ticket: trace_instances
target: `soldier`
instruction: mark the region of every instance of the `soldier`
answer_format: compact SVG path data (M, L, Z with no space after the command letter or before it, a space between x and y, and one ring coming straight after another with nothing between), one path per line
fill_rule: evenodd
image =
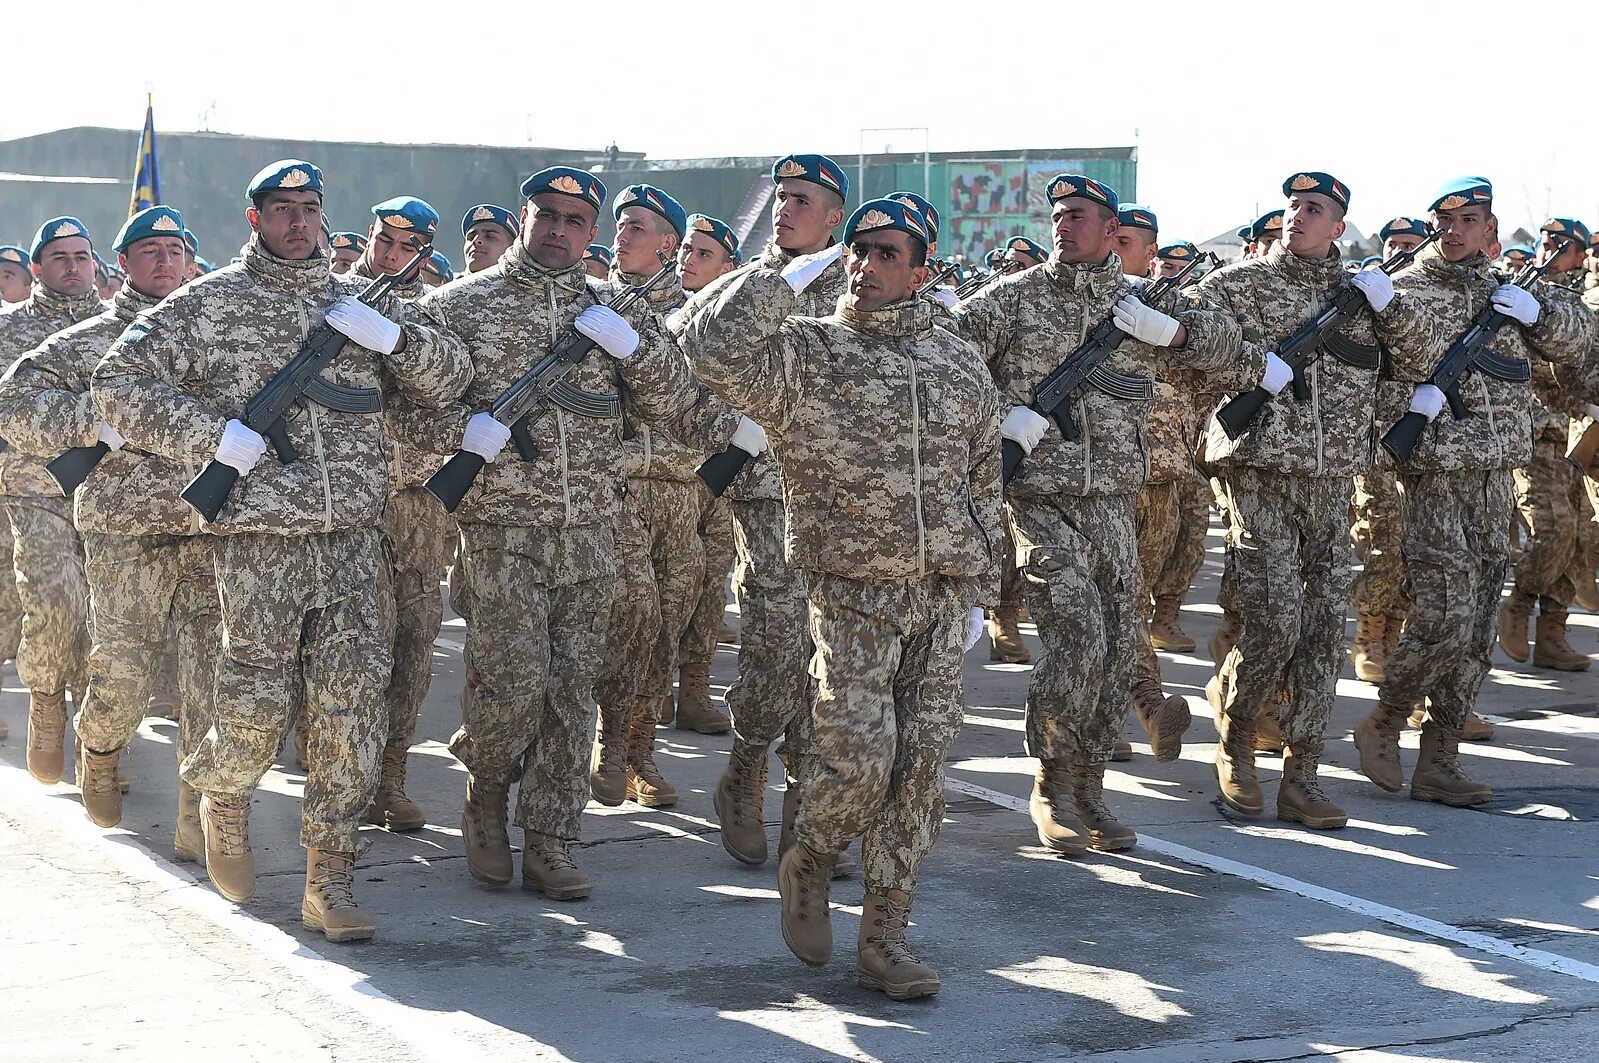
M67 447L109 447L77 498L76 525L85 540L87 588L96 614L87 688L76 717L79 751L78 782L89 817L103 827L117 826L123 813L117 758L146 714L163 661L169 622L177 629L178 761L193 751L212 722L210 678L219 649L216 583L209 540L195 533L191 512L177 494L190 475L180 464L125 448L118 432L103 422L89 397L90 375L111 344L137 317L185 283L187 256L180 214L168 206L154 206L136 213L125 223L112 246L129 278L107 311L58 332L13 364L0 383L0 412L11 448L52 459ZM197 793L180 782L174 849L179 860L203 860Z
M1460 806L1490 801L1491 789L1466 777L1457 757L1458 738L1490 665L1496 612L1507 565L1514 490L1512 471L1532 459L1528 385L1475 370L1459 384L1459 397L1471 416L1440 416L1446 396L1428 380L1445 352L1487 305L1512 319L1493 339L1497 354L1513 360L1537 355L1551 362L1579 362L1587 356L1599 329L1574 292L1538 282L1529 289L1501 283L1484 252L1494 230L1492 185L1485 178L1469 177L1448 182L1428 208L1442 239L1394 277L1394 301L1377 314L1377 334L1385 349L1378 424L1384 430L1408 408L1432 422L1398 472L1405 503L1403 554L1412 613L1388 662L1376 709L1354 731L1363 774L1391 793L1404 785L1397 738L1408 714L1425 700L1428 711L1410 797Z
M1263 257L1270 251L1271 247L1281 239L1283 229L1285 212L1279 209L1267 213L1258 218L1251 225L1250 236L1254 257Z
M435 249L428 259L424 261L420 273L423 284L430 289L439 287L454 279L454 272L453 267L446 255Z
M609 247L599 244L590 244L583 253L583 260L586 271L590 277L604 281L609 275L612 259L612 253Z
M192 280L198 273L198 240L195 234L186 228L182 232L182 239L185 246L184 281Z
M697 372L725 399L769 425L782 458L791 565L805 574L815 652L809 667L817 682L814 716L818 769L806 778L793 841L778 869L783 934L794 955L815 966L826 962L832 950L828 884L836 854L862 835L865 891L857 954L857 981L899 1000L933 995L941 987L938 973L914 955L906 937L918 869L932 847L943 815L943 765L963 713L960 658L981 634L982 604L997 598L997 560L989 537L1000 518L998 397L975 350L933 323L935 309L916 294L927 277L928 221L898 198L868 201L847 224L849 292L834 312L820 319L796 316L799 295L840 260L841 247L740 272L690 324L685 339Z
M1147 401L1116 399L1089 385L1070 401L1069 412L1081 437L1073 442L1050 430L1053 423L1027 407L1036 384L1079 347L1090 330L1109 317L1128 335L1105 364L1137 382L1167 358L1200 371L1219 371L1240 361L1237 349L1184 350L1188 333L1181 321L1137 301L1112 245L1119 226L1115 191L1083 175L1061 174L1049 181L1054 247L1046 264L994 282L963 303L956 315L963 333L977 342L1009 407L1002 433L1029 454L1006 489L1009 520L1030 609L1045 649L1030 682L1025 723L1028 752L1040 760L1030 810L1042 844L1068 855L1128 848L1136 843L1135 832L1117 821L1102 799L1105 764L1126 717L1135 643L1137 574L1135 504L1147 470L1144 435ZM1217 386L1240 386L1260 379L1261 354L1246 351L1245 365ZM1177 737L1157 731L1150 745L1161 751Z
M86 627L87 591L83 575L81 541L71 519L70 503L43 467L44 459L13 449L0 454L0 493L7 510L15 578L0 578L0 618L7 619L0 637L15 659L19 677L30 691L27 760L29 770L41 783L59 782L64 770L64 738L67 722L66 691L70 686L75 699L82 696L89 647ZM54 333L107 310L94 288L94 255L88 230L80 220L66 215L46 221L35 234L29 253L34 281L29 298L0 312L0 363L7 365ZM20 642L11 637L11 617L19 617Z
M418 305L466 341L477 374L462 399L440 414L420 414L407 431L406 441L420 451L441 453L464 448L489 462L456 512L462 532L458 576L471 607L465 656L472 679L463 698L463 720L449 746L468 771L462 828L469 873L487 885L507 885L513 872L505 808L513 770L522 763L516 822L524 831L523 886L559 900L586 897L592 884L570 856L589 794L586 764L595 722L587 701L604 648L614 570L614 531L625 470L617 425L552 408L530 425L537 454L498 460L511 431L483 410L572 328L599 345L567 378L578 387L619 392L629 417L680 433L708 450L725 448L734 426L685 424L699 397L683 357L652 314L640 306L629 320L601 303L617 289L587 279L582 249L593 240L606 189L591 173L567 167L549 167L524 181L520 235L497 264L430 293Z
M121 336L94 372L91 392L102 417L133 446L194 467L218 460L244 479L205 530L212 532L224 646L214 673L215 723L181 767L181 778L199 793L207 870L219 893L239 904L253 893L255 872L247 825L251 793L274 760L297 702L305 704L311 745L299 841L308 849L302 922L334 942L370 939L374 922L355 902L353 873L359 825L375 791L387 724L382 697L391 663L379 521L390 490L383 416L339 411L310 401L284 424L296 461L264 460L266 440L234 416L299 347L309 331L325 325L350 338L323 380L344 387L378 389L423 405L440 406L462 390L472 370L457 339L409 320L403 325L355 298L353 284L333 277L317 243L323 184L321 170L306 161L284 160L263 167L248 185L250 238L240 267L219 270L176 291Z
M1496 259L1503 270L1513 274L1536 260L1537 252L1532 248L1522 245L1516 245L1504 250L1502 256L1489 256Z
M1498 641L1509 657L1521 663L1529 660L1528 623L1536 605L1536 642L1530 649L1533 665L1564 671L1588 670L1590 658L1573 650L1567 639L1567 614L1576 594L1577 580L1586 578L1578 544L1583 473L1565 458L1571 420L1585 416L1586 402L1561 387L1551 366L1534 352L1532 389L1533 445L1531 462L1513 472L1517 506L1528 533L1514 571L1514 588L1499 612ZM1543 259L1554 259L1542 277L1545 285L1570 289L1580 279L1589 236L1588 226L1573 218L1550 218L1541 227Z
M8 305L22 302L29 297L32 283L31 258L24 248L14 245L0 245L0 304Z
M461 226L464 240L463 257L468 273L476 273L488 268L496 263L516 238L518 226L516 215L505 208L491 203L480 203L469 208L463 216Z
M332 272L341 275L348 273L365 254L368 248L368 238L360 233L352 232L334 232L329 238Z

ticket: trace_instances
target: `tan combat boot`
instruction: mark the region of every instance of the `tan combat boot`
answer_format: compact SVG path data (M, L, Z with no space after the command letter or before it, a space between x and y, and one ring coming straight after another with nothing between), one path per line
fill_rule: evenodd
M1583 609L1591 613L1599 613L1599 585L1596 585L1592 575L1588 574L1575 579L1575 602Z
M1106 767L1105 762L1075 756L1071 767L1072 779L1072 791L1076 812L1086 831L1089 848L1104 852L1121 851L1131 848L1136 844L1137 836L1133 830L1116 820L1103 800L1103 780Z
M680 668L675 724L677 729L708 735L724 734L731 730L732 725L729 717L716 709L710 696L708 667L702 662L691 664L685 663Z
M1154 600L1153 614L1148 627L1151 642L1157 650L1186 653L1196 649L1196 641L1180 627L1180 615L1181 599L1177 597L1159 597Z
M626 757L628 730L626 701L619 705L609 703L609 699L598 706L598 732L591 754L590 782L593 799L601 804L613 807L621 805L627 796Z
M1371 713L1354 728L1353 738L1359 755L1361 772L1372 782L1388 792L1397 792L1403 787L1403 769L1400 761L1398 740L1408 714L1404 708L1379 701Z
M524 839L522 876L524 889L537 892L555 900L571 900L588 898L592 887L591 879L578 868L571 856L568 841L530 830L524 830Z
M1178 759L1182 749L1182 739L1191 723L1191 712L1185 698L1179 695L1164 696L1158 686L1134 688L1132 700L1135 712L1148 736L1155 760L1159 763L1168 763Z
M1567 608L1563 605L1546 597L1540 599L1533 656L1534 666L1566 671L1584 671L1590 667L1590 659L1572 648L1567 639Z
M1287 709L1285 692L1279 689L1269 700L1255 721L1253 748L1258 753L1280 754L1284 750L1286 742L1281 725L1282 715Z
M1526 662L1530 654L1528 639L1528 624L1535 602L1534 597L1514 589L1501 608L1498 621L1498 640L1506 655L1518 662Z
M1031 656L1020 632L1016 602L1003 603L993 611L988 623L988 633L991 641L990 660L1007 663L1031 663Z
M654 761L655 721L652 713L643 710L653 706L653 700L641 705L636 704L629 723L625 760L626 797L646 807L669 807L676 803L678 795L674 787L663 776Z
M367 811L367 822L398 832L419 830L426 825L426 814L405 794L405 785L408 749L387 745L382 752L380 781L373 800Z
M122 793L117 783L119 751L99 753L79 744L78 784L82 793L84 808L93 822L104 828L116 827L121 821L123 812Z
M796 841L781 859L778 872L778 883L781 900L781 927L784 939L791 951L805 963L815 966L825 964L831 956L833 942L830 918L829 893L835 856L816 852L802 841Z
M1476 805L1491 801L1494 793L1487 785L1471 781L1458 762L1458 742L1457 737L1429 720L1422 730L1419 760L1412 776L1410 796L1414 800L1437 802L1457 807Z
M1258 816L1264 811L1264 795L1257 779L1254 760L1255 728L1253 721L1240 721L1221 711L1216 718L1219 740L1216 751L1216 768L1221 798L1231 809L1245 816Z
M205 863L205 845L200 810L200 794L180 779L178 790L178 805L173 845L175 859L180 862Z
M763 806L768 767L766 747L755 748L735 740L729 761L717 784L713 797L723 848L739 862L749 866L760 866L766 862L769 852L763 817Z
M1116 737L1109 759L1115 762L1127 762L1133 759L1133 750L1129 741L1123 738Z
M1472 710L1468 710L1463 728L1459 736L1460 740L1472 742L1483 742L1490 741L1494 735L1494 726L1483 719Z
M249 797L203 795L200 805L207 871L218 892L233 903L242 903L252 895L255 883L255 865L248 833Z
M1386 630L1386 618L1378 614L1360 613L1357 618L1356 632L1350 655L1356 676L1361 680L1369 683L1378 684L1384 681L1387 653Z
M904 891L892 889L879 891L868 887L863 899L857 958L857 977L859 986L879 991L895 1000L909 1000L935 995L941 986L938 972L914 955L905 935L909 922L913 898Z
M307 866L305 888L302 903L302 923L308 929L321 931L328 941L337 943L370 940L374 933L374 922L358 905L353 894L355 858L352 852L339 852L312 848L307 850Z
M507 828L507 786L504 782L494 785L469 773L462 822L462 835L469 872L473 878L490 885L501 886L508 884L512 876L512 860Z
M39 782L49 784L60 783L64 773L64 737L67 724L67 711L64 691L50 694L39 691L30 691L26 753L26 762L29 773Z
M1347 813L1328 798L1318 781L1318 769L1322 746L1317 744L1297 749L1291 745L1284 750L1282 776L1277 799L1277 818L1287 822L1296 822L1316 830L1328 830L1344 827L1348 820Z
M1230 610L1224 610L1221 623L1209 641L1208 647L1213 664L1213 670L1219 674L1223 663L1236 642L1240 631L1240 620L1238 614Z
M1068 856L1079 856L1085 853L1089 844L1088 830L1068 802L1071 792L1071 774L1068 765L1052 765L1050 761L1040 760L1029 804L1029 813L1035 825L1041 846Z

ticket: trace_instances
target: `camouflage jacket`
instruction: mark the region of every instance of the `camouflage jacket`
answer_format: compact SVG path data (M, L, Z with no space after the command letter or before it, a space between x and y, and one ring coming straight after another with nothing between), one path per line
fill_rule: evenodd
M332 275L325 257L293 262L274 257L252 237L241 262L196 279L144 313L118 339L92 375L92 395L103 416L134 446L194 467L211 461L227 420L239 416L246 403L322 323L327 308L342 295L358 293L365 283ZM271 452L242 477L210 531L299 535L376 526L390 493L384 415L343 413L304 401L287 420L288 435L299 459L284 465ZM471 365L458 339L410 320L402 326L403 348L385 357L350 342L322 377L341 385L381 389L388 404L401 398L422 406L441 406L457 396L471 378Z
M924 300L909 299L870 313L843 305L825 318L796 317L796 297L775 269L744 270L689 326L683 339L697 374L722 397L761 424L781 456L787 525L786 552L791 567L861 580L891 581L943 576L962 581L966 601L994 605L998 599L1001 522L999 396L972 346L932 324L932 310Z
M1422 250L1414 262L1394 275L1396 298L1376 320L1377 334L1386 351L1377 407L1378 430L1385 431L1407 411L1416 386L1428 380L1449 346L1465 332L1502 281L1481 255L1456 263L1447 262L1435 246ZM1500 380L1482 372L1469 372L1460 382L1459 395L1471 415L1457 420L1446 407L1425 431L1404 469L1418 472L1508 469L1524 466L1531 457L1530 389L1527 384ZM1590 363L1596 331L1595 319L1574 292L1538 284L1533 287L1540 306L1539 320L1529 329L1510 322L1494 338L1492 348L1506 358L1542 357L1556 363Z
M729 499L749 501L782 499L783 493L780 471L781 452L775 447L748 462L726 492ZM820 318L832 314L847 290L847 279L842 258L829 265L796 299L794 313L800 316ZM736 277L758 269L780 269L797 256L777 246L774 238L759 257L739 269L714 280L691 298L680 319L685 327L693 317Z
M9 367L21 356L39 345L55 332L104 313L109 308L93 290L83 296L64 296L35 281L29 298L0 311L0 366ZM60 496L59 488L44 469L44 459L21 448L8 447L0 456L0 496ZM6 414L0 413L0 439L10 440Z
M1182 368L1170 358L1163 358L1157 368L1159 375L1154 382L1154 394L1147 413L1146 438L1148 453L1148 483L1161 483L1186 480L1194 476L1193 455L1197 424L1194 414L1194 394L1202 375ZM1178 306L1178 293L1169 293L1153 305L1164 313L1175 314ZM1154 278L1129 278L1141 297Z
M1134 289L1122 273L1120 259L1112 252L1103 265L1065 264L1055 258L992 282L958 307L955 315L963 335L977 344L990 368L1006 407L1031 403L1034 387L1080 345L1090 330L1110 315L1114 303ZM1069 401L1069 411L1081 435L1075 442L1065 440L1053 425L1023 463L1006 491L1018 497L1065 495L1094 496L1137 492L1146 480L1150 463L1145 423L1150 402L1112 398L1090 385ZM1187 346L1181 351L1154 348L1127 336L1104 364L1113 370L1141 379L1170 374L1174 365L1254 383L1263 371L1263 357L1241 359L1236 345Z
M472 413L484 410L571 329L577 313L616 294L610 282L590 281L581 263L555 272L538 265L517 240L494 266L434 290L417 304L466 342L476 377L461 399L441 412L418 411L400 428L409 445L437 453L455 453ZM522 460L512 445L484 469L456 513L461 522L542 528L613 527L628 465L618 421L582 418L552 405L533 421L532 432L539 454L531 461ZM621 361L596 348L566 379L590 391L620 394L625 418L671 433L706 450L719 450L729 442L737 420L707 414L684 358L656 316L644 305L636 303L626 315L641 339L636 352Z
M1374 449L1373 420L1378 369L1353 366L1325 351L1303 373L1311 394L1308 401L1298 401L1290 386L1265 405L1253 426L1234 442L1215 425L1206 442L1206 461L1215 466L1239 465L1293 475L1349 477L1370 468ZM1348 280L1336 247L1318 261L1295 255L1279 240L1264 256L1229 265L1211 273L1182 295L1200 310L1190 318L1190 346L1222 349L1239 347L1264 364L1264 356L1325 307L1331 294ZM1362 346L1374 363L1378 353L1370 313L1364 309L1342 331L1342 340Z
M1557 368L1556 364L1535 353L1531 359L1532 379L1531 416L1534 442L1557 445L1564 448L1567 443L1571 419L1586 417L1586 401L1572 381L1570 371ZM1544 282L1549 288L1568 290L1581 296L1581 286L1585 268L1562 273L1545 275Z

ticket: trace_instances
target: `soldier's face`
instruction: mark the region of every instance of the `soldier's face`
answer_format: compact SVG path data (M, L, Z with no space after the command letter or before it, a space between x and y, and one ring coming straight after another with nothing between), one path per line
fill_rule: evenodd
M651 275L659 271L662 261L657 255L664 253L669 261L676 254L677 236L669 223L657 213L638 206L629 206L617 216L617 231L613 247L614 263L619 273L635 275Z
M1409 234L1396 234L1389 237L1383 247L1383 258L1391 258L1396 254L1414 251L1422 242L1422 237Z
M1341 210L1332 198L1320 193L1304 192L1290 197L1284 215L1282 232L1289 251L1301 257L1320 258L1327 254L1333 242L1343 235L1345 228Z
M1125 274L1137 277L1148 277L1154 266L1156 243L1154 236L1146 229L1127 227L1120 227L1113 241L1113 248L1121 259Z
M370 228L366 255L369 266L375 274L398 274L427 244L426 238L416 232L391 226L375 220Z
M589 258L584 261L586 274L592 278L604 280L609 274L609 266L604 260L596 258Z
M33 265L34 275L48 288L63 295L74 296L87 294L95 288L95 269L90 243L85 237L67 237L52 241L44 246Z
M732 270L734 266L730 255L724 246L707 233L696 231L691 231L686 242L680 248L677 260L678 270L684 289L689 292L696 292L718 277Z
M187 280L186 246L180 237L151 237L131 244L119 254L118 265L127 273L127 282L138 292L150 298L163 299Z
M1434 226L1441 234L1438 244L1442 256L1448 261L1458 262L1485 251L1490 242L1495 238L1496 225L1486 205L1472 204L1453 210L1434 210L1433 215Z
M1158 277L1163 278L1174 276L1181 271L1186 263L1182 260L1161 257L1158 261Z
M352 247L336 248L332 252L332 272L339 274L346 274L361 257L361 253Z
M569 268L581 260L584 251L593 241L597 231L597 212L586 200L560 193L538 193L524 205L522 215L522 237L525 248L535 262L547 269L558 270Z
M303 260L313 258L318 252L323 214L321 195L315 192L276 190L265 194L259 209L252 207L246 211L246 218L268 252L279 258L289 260Z
M1080 196L1074 196L1058 202L1051 211L1053 252L1062 262L1074 264L1100 264L1106 261L1119 227L1115 212Z
M0 302L9 303L20 302L28 298L31 290L32 277L28 270L21 266L13 263L0 263Z
M914 265L917 244L912 236L896 230L886 230L867 234L859 234L849 246L846 264L849 297L853 306L864 311L873 311L894 302L911 297L928 278L929 270L925 263Z
M1553 261L1547 272L1562 273L1578 269L1582 267L1586 252L1582 244L1575 241L1563 239L1545 231L1542 235L1540 262Z
M774 195L773 218L776 243L780 248L795 254L807 254L824 249L832 233L843 220L844 214L838 198L817 184L789 177L780 181Z
M483 270L497 262L511 244L512 234L495 221L479 221L468 228L464 239L463 254L468 272L473 273Z

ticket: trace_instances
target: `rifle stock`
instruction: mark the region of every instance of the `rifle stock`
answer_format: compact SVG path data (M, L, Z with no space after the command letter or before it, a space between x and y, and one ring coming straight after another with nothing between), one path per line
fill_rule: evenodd
M59 486L64 497L71 498L78 487L109 451L108 443L100 442L92 446L70 448L46 464L46 469Z

